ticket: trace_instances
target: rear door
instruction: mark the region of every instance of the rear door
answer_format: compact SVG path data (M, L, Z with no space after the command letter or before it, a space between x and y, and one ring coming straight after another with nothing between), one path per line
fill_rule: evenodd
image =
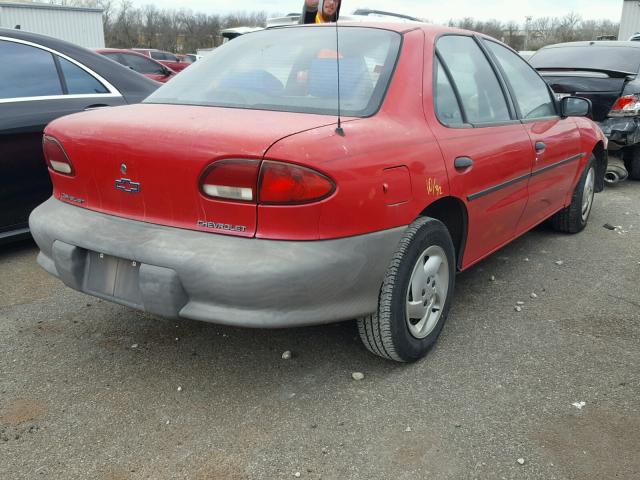
M32 209L51 195L51 184L42 153L42 132L48 123L58 117L93 107L124 104L123 97L111 86L104 83L72 60L43 47L9 38L0 38L0 62L11 67L0 69L0 206L0 231L12 230L26 226L29 215Z
M527 203L527 183L534 155L528 134L516 115L506 90L477 40L472 36L446 35L439 38L436 44L436 58L434 62L434 89L435 111L438 121L432 126L445 160L452 194L466 201L468 213L468 237L463 264L464 268L510 241L515 235L517 225ZM432 99L428 93L425 98Z
M520 224L517 230L525 231L544 220L563 207L569 199L582 159L580 135L576 124L572 118L561 119L558 114L555 100L547 84L532 67L517 54L504 46L493 41L482 39L504 77L515 103L518 116L522 121L535 151L535 157L529 182L529 200Z

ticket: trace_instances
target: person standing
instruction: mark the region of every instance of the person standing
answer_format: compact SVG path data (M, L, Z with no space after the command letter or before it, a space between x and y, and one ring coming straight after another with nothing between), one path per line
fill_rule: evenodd
M341 0L305 0L303 7L303 12L301 18L301 23L308 24L317 24L334 22L338 21L341 4Z

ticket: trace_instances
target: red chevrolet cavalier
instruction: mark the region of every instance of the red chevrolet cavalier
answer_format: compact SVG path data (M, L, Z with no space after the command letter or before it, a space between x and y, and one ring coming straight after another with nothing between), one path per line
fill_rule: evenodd
M590 102L571 97L558 102L540 76L512 50L491 38L469 32L410 23L390 24L341 24L338 47L333 26L302 26L257 32L229 42L152 94L143 104L87 112L54 121L46 130L44 146L55 195L32 214L29 226L41 250L38 263L73 289L156 314L248 327L287 327L327 323L357 318L362 341L372 353L398 361L413 361L424 356L441 332L452 301L456 271L463 271L548 218L559 231L575 233L585 228L596 191L602 190L606 161L606 138L589 118Z

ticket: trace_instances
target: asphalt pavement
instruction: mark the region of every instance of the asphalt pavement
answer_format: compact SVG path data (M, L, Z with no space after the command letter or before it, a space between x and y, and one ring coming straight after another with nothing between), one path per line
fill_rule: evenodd
M638 480L640 471L640 182L626 182L597 196L590 224L581 235L562 235L542 225L457 278L455 303L438 344L423 361L408 366L391 363L370 355L360 343L354 323L292 330L264 331L229 328L192 321L157 318L72 291L37 267L35 244L28 242L0 248L0 479L196 479L523 479ZM364 373L364 380L353 380L353 372ZM284 351L292 351L292 359L282 360Z

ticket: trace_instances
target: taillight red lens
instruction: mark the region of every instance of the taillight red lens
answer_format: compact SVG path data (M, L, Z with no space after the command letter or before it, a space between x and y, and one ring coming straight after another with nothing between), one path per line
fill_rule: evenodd
M55 138L48 136L43 136L43 150L45 159L50 169L58 173L70 176L74 176L76 174L72 164L62 146Z
M256 160L242 159L229 159L215 162L206 169L201 176L199 184L203 194L209 197L227 200L246 202L255 202L257 197L256 192L260 161Z
M335 190L335 184L331 179L320 173L310 169L291 164L271 161L264 161L261 168L260 179L259 202L263 204L303 204L321 200L331 195Z
M621 97L616 101L609 114L609 116L637 116L640 112L640 95L627 95Z

